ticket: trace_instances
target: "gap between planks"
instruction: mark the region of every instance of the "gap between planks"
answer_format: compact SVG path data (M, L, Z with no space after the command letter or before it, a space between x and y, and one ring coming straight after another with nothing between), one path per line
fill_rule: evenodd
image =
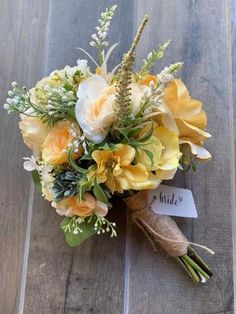
M18 314L24 314L25 294L26 287L27 281L27 277L28 261L30 244L31 228L32 219L33 211L33 206L35 189L33 180L31 180L29 196L28 204L27 221L25 241L24 245L23 260L22 270L21 274L20 289L19 301L18 310ZM45 43L43 52L44 56L42 59L43 61L42 69L41 74L45 76L47 74L48 68L48 45L50 33L49 27L50 23L49 23L51 15L51 1L49 1L48 8L48 13L46 29L45 36Z
M28 204L27 221L26 232L24 248L23 257L23 261L21 277L20 288L19 304L18 311L19 314L23 314L24 312L24 308L25 292L27 273L28 264L28 260L30 241L31 228L32 216L33 207L34 195L34 184L32 179L30 185L29 199Z
M232 73L233 69L232 54L232 38L231 15L231 0L225 0L226 4L227 39L228 63L228 86L229 94L228 92L229 112L229 129L230 153L231 159L230 157L231 177L231 194L232 228L232 237L233 253L232 251L233 257L233 275L234 295L235 297L236 289L236 197L235 195L236 191L235 174L236 176L235 167L235 150L234 119L233 96L233 82ZM234 296L234 311L236 308L236 299Z

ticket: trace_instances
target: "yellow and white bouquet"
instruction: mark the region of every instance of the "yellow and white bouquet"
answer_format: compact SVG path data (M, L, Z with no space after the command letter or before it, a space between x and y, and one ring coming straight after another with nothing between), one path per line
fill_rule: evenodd
M101 14L101 18L90 43L98 52L98 61L94 60L89 54L82 49L96 65L96 73L91 73L87 60L78 60L76 67L67 66L61 70L56 70L41 80L30 91L14 82L5 106L9 113L16 112L20 114L21 120L19 124L25 144L33 151L33 156L25 158L24 168L32 172L34 181L41 191L44 198L50 202L59 215L66 216L60 224L69 245L76 246L92 235L108 232L112 237L116 236L116 224L108 220L106 216L111 207L110 200L114 194L122 197L131 211L134 222L143 230L155 249L157 241L170 255L177 258L195 281L204 282L211 276L211 272L206 264L193 249L170 217L156 214L151 210L147 195L149 189L156 189L163 180L169 180L173 178L178 168L184 170L195 169L197 160L210 160L210 154L201 144L211 136L205 131L207 118L200 101L191 98L185 85L181 79L175 79L174 75L183 65L179 62L166 67L158 75L149 73L156 61L162 58L170 42L166 42L148 54L147 58L138 72L134 72L135 50L148 18L145 16L129 51L123 55L122 63L109 72L107 66L110 55L118 44L112 45L108 50L107 34L116 6L113 6Z

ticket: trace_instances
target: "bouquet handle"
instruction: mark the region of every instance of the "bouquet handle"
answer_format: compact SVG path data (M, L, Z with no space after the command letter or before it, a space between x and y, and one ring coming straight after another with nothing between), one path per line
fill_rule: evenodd
M208 266L189 244L191 243L186 238L180 230L175 222L171 217L154 213L151 208L152 203L148 203L148 190L144 190L138 192L134 195L125 199L126 206L131 212L133 221L144 233L155 251L157 250L159 244L169 256L178 258L182 265L190 276L197 282L204 282L212 276L212 274Z

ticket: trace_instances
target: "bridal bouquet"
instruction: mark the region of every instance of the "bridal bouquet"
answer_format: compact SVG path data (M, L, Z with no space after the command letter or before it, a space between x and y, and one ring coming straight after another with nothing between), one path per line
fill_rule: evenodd
M110 233L111 237L116 237L116 224L105 217L111 208L110 200L114 194L123 198L132 215L134 221L144 232L155 250L159 243L169 256L176 257L191 277L198 282L204 282L212 275L210 269L195 251L170 217L156 214L152 210L152 205L148 200L148 190L156 189L163 180L169 180L173 178L178 168L184 171L191 169L195 170L197 161L210 159L210 154L201 144L211 136L205 131L207 118L200 101L192 99L182 80L174 78L174 74L182 67L182 63L176 63L166 67L158 75L149 73L157 60L162 58L170 42L168 41L149 53L138 72L133 71L136 48L149 17L145 16L129 50L123 56L121 63L108 72L108 60L113 51L117 47L117 43L108 48L107 36L111 20L117 6L113 6L101 14L101 18L90 43L98 51L98 62L90 54L80 48L96 66L95 74L90 71L87 60L78 60L77 66L56 70L41 80L30 90L13 82L4 108L10 113L16 112L20 114L19 126L25 143L33 152L33 156L24 158L24 168L32 173L35 184L41 191L44 198L49 201L59 215L65 216L61 223L61 228L69 245L76 246L94 234Z

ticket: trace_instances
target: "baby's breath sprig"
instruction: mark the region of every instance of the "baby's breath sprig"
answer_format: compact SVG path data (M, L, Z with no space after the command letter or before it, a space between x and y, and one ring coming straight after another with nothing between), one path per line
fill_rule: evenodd
M91 37L92 37L92 42L91 40L90 45L97 48L98 52L98 62L100 66L103 64L104 60L104 48L108 46L108 42L106 40L110 25L110 22L114 15L117 5L113 5L112 7L108 8L103 12L101 14L101 19L97 20L99 21L99 26L94 27L97 31L97 35L95 32Z
M12 85L12 89L8 93L9 97L3 107L8 111L9 114L14 112L23 114L27 116L40 118L43 122L47 122L49 125L53 125L56 122L66 117L75 120L74 112L74 108L76 104L77 99L75 93L71 90L69 90L63 86L57 87L53 87L47 86L43 88L46 94L47 98L47 102L46 106L41 106L36 104L31 101L31 97L30 92L26 87L19 87L17 83L13 81Z
M152 66L153 67L155 65L156 61L157 61L163 57L167 48L171 42L171 40L169 40L160 45L159 48L152 51L148 54L147 59L144 59L143 61L143 65L140 71L136 75L138 80L139 79L141 78L148 73Z
M102 217L98 217L98 216L94 214L89 217L82 217L75 215L66 221L66 222L62 227L65 233L71 233L75 235L82 234L83 232L87 232L85 225L89 226L93 225L94 233L100 234L105 233L110 233L112 238L117 236L116 229L116 223L108 221L106 218Z
M72 217L68 222L68 223L63 226L64 233L65 232L70 232L68 233L78 234L79 232L81 233L84 231L80 228L80 224L82 224L85 220L84 218L80 217L75 215L75 216Z
M115 228L116 227L116 223L108 221L105 217L99 217L95 215L96 216L95 225L94 223L94 228L97 232L98 235L102 233L111 233L111 237L116 237L117 235Z

